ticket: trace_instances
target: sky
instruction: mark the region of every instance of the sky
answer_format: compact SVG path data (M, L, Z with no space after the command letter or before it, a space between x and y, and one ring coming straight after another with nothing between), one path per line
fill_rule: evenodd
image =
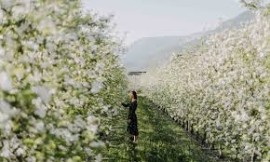
M116 24L116 32L121 37L125 36L125 43L129 44L139 39L144 37L167 36L181 36L203 31L214 28L221 22L237 16L245 10L237 0L83 0L83 7L88 10L94 11L102 15L107 15L114 14L113 22Z

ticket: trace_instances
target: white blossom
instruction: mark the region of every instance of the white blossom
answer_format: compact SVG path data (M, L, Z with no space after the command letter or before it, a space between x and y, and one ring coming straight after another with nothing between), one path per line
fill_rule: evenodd
M41 86L35 86L37 87L33 87L32 90L34 92L41 98L44 103L48 103L50 100L51 94L49 93L49 89L45 87Z
M36 130L40 131L44 131L44 123L41 121L39 121L35 123L35 126Z
M12 83L10 79L10 78L6 72L0 72L0 88L5 91L9 91L12 90Z
M92 83L92 85L91 92L95 94L100 92L100 91L103 87L103 83L99 81L96 81Z

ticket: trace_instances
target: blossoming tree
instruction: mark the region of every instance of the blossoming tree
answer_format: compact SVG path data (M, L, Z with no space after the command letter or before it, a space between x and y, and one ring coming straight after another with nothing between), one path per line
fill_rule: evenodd
M0 161L27 161L31 162L38 161L86 161L90 159L100 161L101 157L97 148L105 144L96 136L99 131L108 131L110 127L107 122L114 111L115 106L123 96L126 85L123 69L120 65L118 55L119 44L112 36L108 18L98 16L93 14L82 12L80 1L58 0L51 1L35 0L0 0L0 118Z
M269 15L265 14L270 10L265 6L256 10L257 15L255 20L239 29L232 29L211 35L198 47L194 47L195 49L177 54L172 57L170 63L166 64L163 68L151 69L144 75L140 78L140 88L145 92L144 94L159 105L169 113L171 117L183 124L187 130L203 138L204 142L219 150L220 154L244 161L270 161L270 109L269 105L270 83L270 20ZM263 4L262 1L254 1L254 5Z

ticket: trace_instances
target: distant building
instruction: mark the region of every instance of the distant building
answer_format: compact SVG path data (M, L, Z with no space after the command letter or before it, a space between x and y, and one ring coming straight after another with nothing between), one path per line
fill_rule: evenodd
M127 74L130 76L135 76L133 75L137 76L143 74L147 73L145 72L147 71L132 71Z
M138 91L140 86L140 79L141 75L146 73L146 71L132 71L128 73L129 87L129 88L133 90Z

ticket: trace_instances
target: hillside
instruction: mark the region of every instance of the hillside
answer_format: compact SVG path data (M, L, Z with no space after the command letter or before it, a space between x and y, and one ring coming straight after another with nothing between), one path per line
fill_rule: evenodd
M163 62L169 58L173 52L179 51L189 45L197 43L200 38L216 32L235 27L240 27L244 23L248 22L254 17L253 13L247 11L232 19L228 20L224 22L218 27L214 30L208 31L201 33L196 33L191 35L185 36L170 36L154 37L150 37L142 38L134 42L129 48L127 52L122 59L123 63L128 71L145 70L150 66L154 66L159 64Z

